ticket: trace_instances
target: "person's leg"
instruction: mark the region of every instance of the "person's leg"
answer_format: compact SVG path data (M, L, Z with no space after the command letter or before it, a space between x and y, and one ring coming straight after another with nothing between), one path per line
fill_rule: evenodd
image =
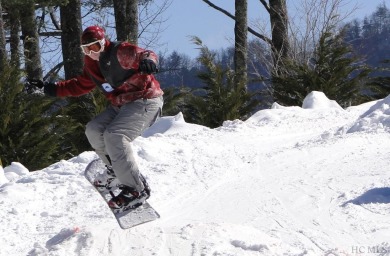
M111 166L110 158L108 160L107 153L105 147L104 139L103 135L108 125L110 124L117 114L115 107L109 106L109 107L89 122L86 126L85 133L90 144L97 154L102 160L105 164Z
M120 183L133 189L138 192L143 191L144 187L143 183L140 179L140 175L138 167L134 157L133 151L130 142L136 138L155 121L161 110L162 106L162 97L144 100L139 100L126 104L120 108L118 113L114 119L107 127L103 135L105 148L111 160L113 169Z

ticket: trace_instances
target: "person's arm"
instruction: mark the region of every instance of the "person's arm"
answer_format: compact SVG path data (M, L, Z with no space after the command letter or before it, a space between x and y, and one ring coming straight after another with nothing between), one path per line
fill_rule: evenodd
M104 78L102 76L97 62L85 56L85 63L82 74L74 78L57 82L54 87L53 85L44 88L45 94L47 90L49 95L60 97L73 96L80 96L88 93L96 87L96 85L92 79L92 77L97 81L104 81Z
M156 54L152 51L143 49L139 47L126 42L125 42L120 45L117 53L117 57L120 64L124 69L132 69L137 70L142 73L149 74L157 73L158 71L157 67L158 63L158 58Z

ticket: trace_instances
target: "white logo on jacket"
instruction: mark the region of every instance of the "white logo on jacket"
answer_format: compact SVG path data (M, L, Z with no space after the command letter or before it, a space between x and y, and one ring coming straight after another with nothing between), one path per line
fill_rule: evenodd
M104 90L104 91L109 92L111 92L115 89L108 83L104 83L101 85Z

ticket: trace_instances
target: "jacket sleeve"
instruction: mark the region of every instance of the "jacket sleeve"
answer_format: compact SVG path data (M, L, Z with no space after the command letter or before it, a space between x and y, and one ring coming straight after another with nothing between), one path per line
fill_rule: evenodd
M98 81L105 81L99 69L98 62L94 61L89 58L85 57L85 63L82 74L74 78L57 82L55 89L55 93L52 92L51 94L55 94L55 96L59 97L76 96L80 96L88 93L94 89L96 85L92 79L92 77Z
M117 57L120 64L122 68L127 69L133 69L138 70L140 61L144 59L149 59L153 60L158 66L158 57L153 51L144 49L126 42L123 42L119 47L117 53Z

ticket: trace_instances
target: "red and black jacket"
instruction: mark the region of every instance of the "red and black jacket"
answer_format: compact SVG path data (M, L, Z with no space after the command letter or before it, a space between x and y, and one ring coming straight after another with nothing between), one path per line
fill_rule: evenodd
M104 51L100 55L99 61L95 61L87 56L84 57L84 66L82 74L74 78L67 80L57 82L55 88L44 88L51 92L50 94L60 97L73 96L79 96L88 93L96 87L100 88L113 105L120 106L141 98L145 99L158 97L163 95L160 85L153 75L144 74L138 71L140 61L146 58L153 60L157 65L158 61L157 55L153 52L139 47L126 42L109 42L107 39Z

